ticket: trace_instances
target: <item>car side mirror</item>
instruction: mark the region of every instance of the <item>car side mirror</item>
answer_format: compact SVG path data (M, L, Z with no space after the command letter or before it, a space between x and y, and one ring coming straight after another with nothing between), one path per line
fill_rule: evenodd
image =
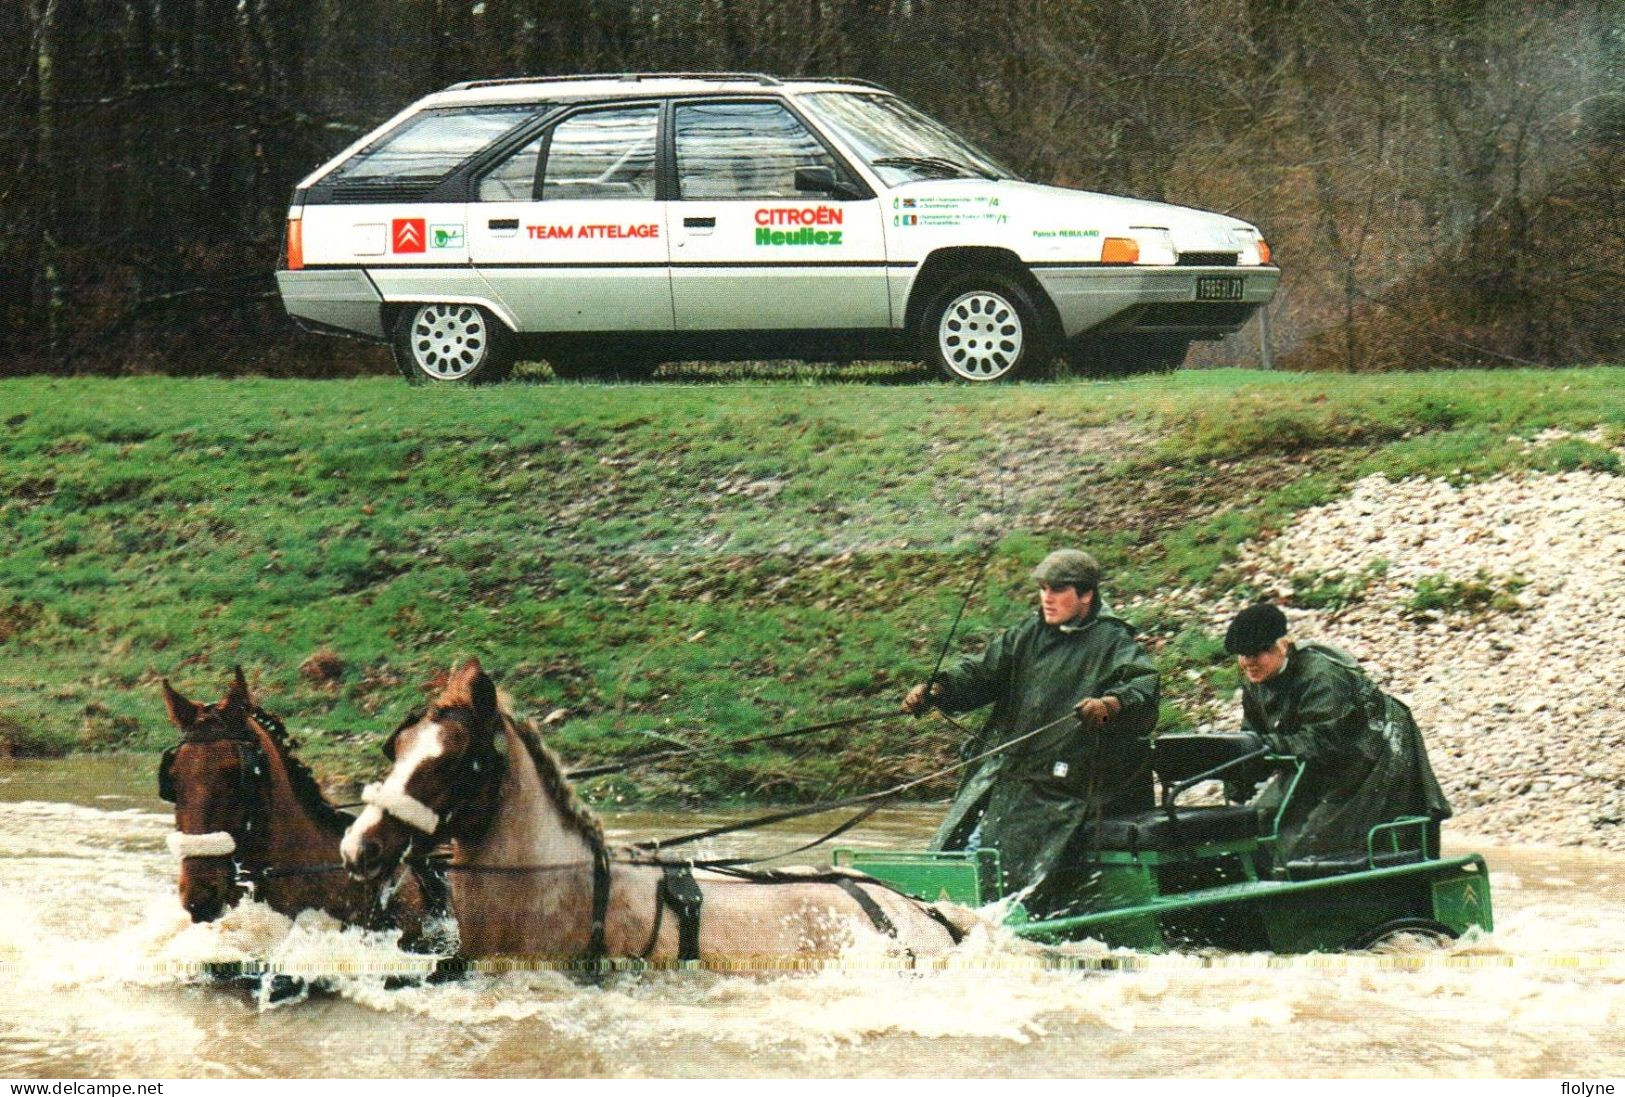
M838 198L855 198L862 197L861 192L850 184L838 178L834 170L826 166L798 167L794 175L794 187L799 192L806 192L828 194Z

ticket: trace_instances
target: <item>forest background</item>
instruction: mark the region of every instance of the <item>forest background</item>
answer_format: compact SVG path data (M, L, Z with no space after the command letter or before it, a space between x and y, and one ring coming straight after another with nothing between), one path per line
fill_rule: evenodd
M1563 365L1621 359L1620 304L1625 238L1625 0L1009 0L651 0L0 0L0 372L333 375L389 372L382 349L301 334L283 315L273 281L290 190L313 167L420 95L462 80L523 74L716 69L861 77L894 89L1035 180L1223 210L1261 225L1286 273L1269 317L1278 366L1342 370ZM1259 360L1256 325L1219 345L1198 345L1193 365Z

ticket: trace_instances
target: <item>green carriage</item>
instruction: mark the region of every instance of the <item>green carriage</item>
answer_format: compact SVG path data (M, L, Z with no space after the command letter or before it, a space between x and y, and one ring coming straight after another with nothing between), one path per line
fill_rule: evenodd
M1277 856L1280 823L1303 769L1295 758L1269 754L1252 735L1178 735L1160 737L1153 746L1153 766L1161 787L1160 806L1149 812L1098 821L1069 861L1063 909L1033 920L1016 898L1009 903L1005 924L1020 936L1048 943L1093 938L1112 946L1155 952L1206 948L1293 953L1365 948L1402 934L1451 940L1473 927L1493 929L1488 870L1480 855L1439 858L1429 838L1431 820L1421 816L1396 818L1371 828L1364 847L1341 856L1284 860ZM864 871L916 897L980 906L1003 899L997 851L910 852L840 849L835 862ZM1209 780L1251 781L1276 770L1287 774L1287 793L1276 811L1263 819L1253 807L1236 804L1181 806L1180 797Z

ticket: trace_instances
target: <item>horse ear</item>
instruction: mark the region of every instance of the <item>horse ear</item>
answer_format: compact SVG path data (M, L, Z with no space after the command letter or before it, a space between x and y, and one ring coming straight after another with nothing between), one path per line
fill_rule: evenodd
M197 720L201 708L172 689L166 678L161 682L167 711L172 722L182 729L190 728Z
M485 717L495 711L497 699L494 685L477 658L471 658L453 675L448 691L460 693Z
M240 665L234 667L234 677L226 695L225 702L227 709L236 709L244 713L250 709L251 703L247 684Z
M227 698L228 702L239 701L244 708L251 707L249 688L243 671L240 665L235 665L233 682L228 690Z
M477 659L471 659L452 674L438 701L441 706L452 707L467 705L475 708L487 715L493 706L484 698L494 701L494 688L485 674Z
M484 676L484 672L477 658L471 658L460 668L451 675L448 684L448 689L457 689L463 692L471 692L475 683L479 678Z
M498 702L496 687L488 675L480 670L470 685L470 695L476 710L482 720L488 723L497 710ZM478 662L471 662L471 666L478 668Z

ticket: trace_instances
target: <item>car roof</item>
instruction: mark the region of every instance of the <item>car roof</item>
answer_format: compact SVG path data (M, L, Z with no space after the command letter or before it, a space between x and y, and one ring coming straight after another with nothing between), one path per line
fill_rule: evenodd
M648 98L675 95L745 93L760 92L797 94L812 91L889 91L868 81L845 78L779 78L768 74L735 72L677 73L650 72L546 77L524 77L461 82L423 99L417 106L432 107L492 103Z

